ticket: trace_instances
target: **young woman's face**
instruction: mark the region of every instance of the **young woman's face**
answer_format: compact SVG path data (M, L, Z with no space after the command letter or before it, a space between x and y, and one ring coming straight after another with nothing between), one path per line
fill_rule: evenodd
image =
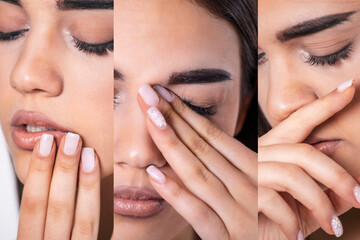
M310 136L322 140L341 140L332 158L352 174L356 176L360 176L360 166L357 161L360 153L360 123L360 109L359 105L360 93L360 23L360 1L336 1L332 0L316 1L307 0L297 1L276 0L274 1L262 1L259 6L259 101L261 108L270 124L275 126L300 107L328 93L337 87L343 81L354 78L357 91L352 102L342 111L316 128Z
M239 114L240 97L240 51L239 40L236 32L230 24L209 14L206 10L188 1L174 0L158 0L144 1L122 0L115 2L115 72L115 119L115 167L115 188L127 186L144 187L152 189L145 170L147 166L153 164L161 168L169 177L177 179L148 134L145 124L145 119L139 107L136 99L138 88L145 83L152 85L159 84L168 88L185 100L190 101L192 105L198 106L198 111L203 113L223 130L230 135L234 134ZM164 210L154 216L142 218L126 217L115 212L115 227L114 237L120 237L124 238L135 235L140 239L172 239L189 226L184 219L170 206L166 206ZM191 83L180 82L176 84L169 81L174 74L187 74ZM225 71L232 76L226 81L217 81L211 75L215 72ZM201 70L209 77L202 78L214 83L199 83L194 76L194 70ZM214 105L210 112L203 109Z
M19 179L24 182L26 177L33 146L43 133L51 129L57 140L68 131L78 133L83 139L85 146L93 147L99 155L103 176L111 174L113 165L112 160L112 122L112 118L113 56L109 50L111 46L107 44L95 48L90 45L108 43L113 39L113 13L111 4L98 5L98 9L90 9L95 5L81 3L77 4L71 4L65 0L23 0L19 1L0 1L0 109L1 125L11 153Z

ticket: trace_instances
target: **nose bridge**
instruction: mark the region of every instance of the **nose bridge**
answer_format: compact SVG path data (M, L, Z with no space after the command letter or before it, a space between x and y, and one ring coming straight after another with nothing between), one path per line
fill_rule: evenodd
M296 66L292 65L290 61L286 61L286 59L280 59L278 58L270 63L269 70L269 91L267 97L267 112L275 121L279 122L283 120L296 110L310 102L314 101L317 97L315 91L309 86L304 81L306 76L302 76L300 72L298 71Z
M55 49L60 45L56 44L57 38L54 32L57 31L50 28L44 29L38 29L34 28L29 30L25 38L21 52L10 76L10 85L19 92L23 94L42 92L49 96L56 96L60 95L63 89L63 79L57 65L57 61L59 58L58 51Z
M153 141L146 128L145 118L138 105L135 97L134 103L128 104L127 109L123 111L127 114L120 114L127 117L114 124L118 124L118 133L115 133L119 140L117 145L120 147L116 151L119 156L114 157L118 163L124 163L133 167L138 168L145 168L150 165L155 165L159 167L163 166L165 164L165 160Z

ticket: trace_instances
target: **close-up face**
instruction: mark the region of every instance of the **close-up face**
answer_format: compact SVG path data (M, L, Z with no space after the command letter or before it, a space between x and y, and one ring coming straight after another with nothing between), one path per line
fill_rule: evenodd
M357 161L360 151L359 125L360 113L359 101L360 97L360 72L359 68L360 56L360 1L335 1L331 0L317 1L304 0L298 1L289 1L281 0L271 1L263 0L259 6L259 36L258 69L259 102L261 109L272 128L285 119L297 109L325 95L333 90L341 83L349 79L355 79L354 84L356 88L355 97L347 107L316 128L309 137L312 141L335 140L339 143L331 157L354 176L360 176L360 166Z
M113 56L112 52L113 28L113 18L112 3L105 1L95 4L90 1L42 0L5 1L1 0L0 6L0 110L1 126L9 148L19 180L25 182L32 151L35 143L43 133L50 133L54 135L57 142L67 132L73 132L79 134L82 138L85 146L94 148L99 157L103 177L111 174L113 165L112 146L113 129L111 124L113 120L112 95L113 87Z
M115 2L115 47L114 66L115 70L114 103L114 128L115 132L114 155L114 182L115 190L130 187L153 189L150 183L145 169L150 165L155 165L173 179L178 179L154 143L146 129L145 118L137 102L137 94L139 87L146 83L151 86L160 85L174 92L196 112L208 118L229 135L234 136L238 118L244 111L240 107L241 70L240 45L239 37L233 26L226 21L212 15L204 8L191 1L175 0L156 0L146 1L120 0ZM140 239L173 239L190 226L172 207L165 203L161 210L144 213L133 209L127 210L114 208L115 212L114 222L115 230L113 237L136 237Z

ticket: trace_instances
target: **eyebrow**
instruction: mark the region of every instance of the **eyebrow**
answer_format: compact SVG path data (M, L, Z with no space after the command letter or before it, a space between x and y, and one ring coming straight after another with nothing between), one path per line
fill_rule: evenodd
M1 1L9 3L14 5L22 7L20 6L22 6L19 0L0 0Z
M276 38L281 42L285 42L292 39L312 34L331 28L349 20L349 17L357 11L348 12L344 13L328 15L307 21L288 28L281 32L276 35Z
M173 73L170 77L168 81L169 86L170 85L189 84L204 84L221 82L225 81L232 80L231 74L228 72L224 70L220 69L215 69L211 68L209 69L200 69L183 72Z
M124 80L124 78L122 74L120 72L116 70L114 70L114 79L117 80Z
M113 0L58 0L56 3L58 9L63 11L70 10L89 10L100 9L113 9Z

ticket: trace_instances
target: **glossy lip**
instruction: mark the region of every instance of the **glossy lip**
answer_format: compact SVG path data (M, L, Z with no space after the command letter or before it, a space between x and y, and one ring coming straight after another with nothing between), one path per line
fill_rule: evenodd
M315 137L309 137L303 142L306 143L307 143L315 147L315 148L323 153L329 157L330 157L336 152L337 148L342 141L341 139L327 139Z
M23 149L27 150L31 150L34 148L35 144L41 137L45 133L53 135L58 145L62 136L64 136L68 131L63 127L59 125L43 113L23 110L18 110L13 116L11 120L11 135L14 142L17 146ZM55 131L45 131L33 133L26 131L25 125L31 125L48 128L55 129Z
M123 186L119 186L114 189L114 213L123 216L133 218L148 218L153 217L157 215L162 212L167 205L166 201L155 191L149 188L143 187Z

